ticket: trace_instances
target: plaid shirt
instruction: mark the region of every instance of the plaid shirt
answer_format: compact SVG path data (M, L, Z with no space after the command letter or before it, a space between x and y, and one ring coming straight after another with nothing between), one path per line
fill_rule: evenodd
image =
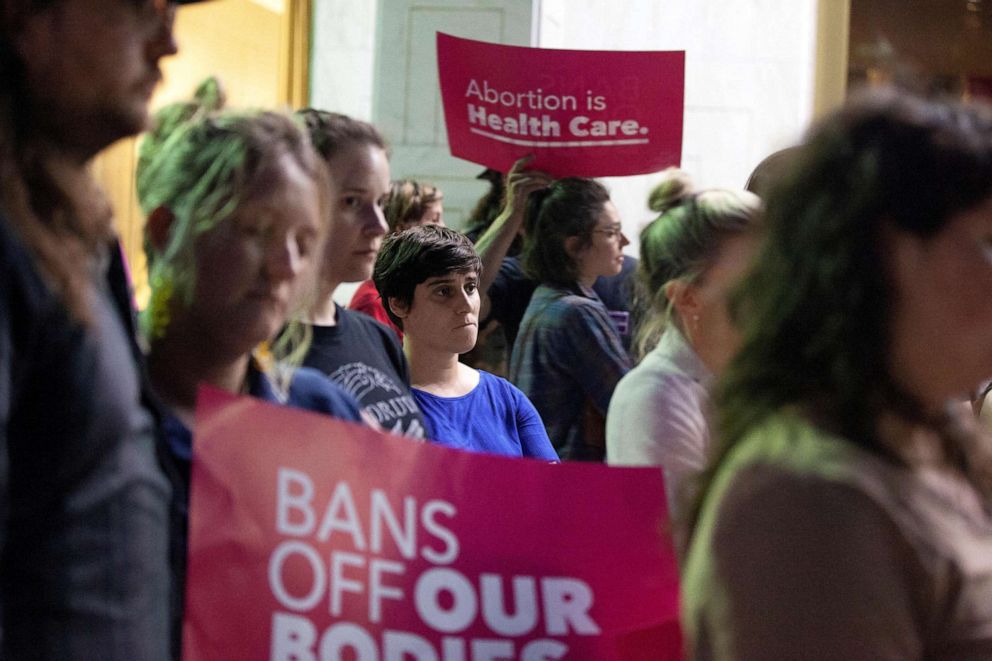
M593 291L576 284L567 288L542 284L535 291L526 310L511 357L509 377L528 397L540 413L552 442L562 459L602 460L605 454L604 423L606 412L615 386L632 365L605 307Z

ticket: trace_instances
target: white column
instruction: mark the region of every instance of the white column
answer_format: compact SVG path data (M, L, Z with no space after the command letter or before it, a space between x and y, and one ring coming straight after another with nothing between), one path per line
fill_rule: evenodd
M312 47L310 74L310 106L337 112L368 121L372 119L376 24L378 15L377 3L371 0L313 0Z

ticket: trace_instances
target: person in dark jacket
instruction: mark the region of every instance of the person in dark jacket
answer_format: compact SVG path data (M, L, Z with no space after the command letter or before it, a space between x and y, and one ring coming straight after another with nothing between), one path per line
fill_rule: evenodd
M148 99L160 77L159 61L177 50L172 31L177 5L166 0L4 0L0 5L0 517L0 611L2 615L2 659L62 659L157 660L169 658L168 483L156 460L153 416L145 404L127 282L109 204L88 172L88 164L103 147L146 128Z

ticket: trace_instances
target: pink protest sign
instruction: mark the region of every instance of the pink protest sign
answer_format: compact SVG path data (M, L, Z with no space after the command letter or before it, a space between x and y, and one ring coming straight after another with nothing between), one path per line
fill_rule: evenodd
M675 560L663 533L665 523L660 470L619 469L596 465L554 465L531 460L475 455L379 433L322 416L203 389L198 410L193 469L183 658L192 661L209 659L467 661L585 659L602 661L680 658Z
M437 49L440 83L451 154L505 173L522 155L535 154L531 167L545 170L555 176L620 176L654 172L681 162L684 85L684 52L602 51L559 50L516 47L474 41L437 33Z

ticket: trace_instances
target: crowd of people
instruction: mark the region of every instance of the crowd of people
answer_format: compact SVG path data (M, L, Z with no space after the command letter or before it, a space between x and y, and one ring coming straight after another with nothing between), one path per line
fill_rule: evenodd
M891 90L865 92L820 122L804 141L759 165L747 190L696 189L688 173L670 168L647 198L656 218L641 230L639 259L623 253L630 240L607 189L594 179L550 177L522 157L507 173L483 172L490 185L466 234L445 226L442 191L426 182L391 179L387 139L370 123L318 108L286 113L227 109L217 80L203 84L192 101L147 114L161 58L175 53L175 3L165 0L3 0L0 25L0 659L143 659L179 658L196 392L201 384L343 419L423 442L554 463L573 460L659 467L680 565L686 656L702 659L992 659L992 446L981 413L992 373L992 119L985 107ZM138 326L111 209L86 168L92 157L115 140L147 130L136 173L152 293ZM333 299L343 283L361 283L348 308Z

